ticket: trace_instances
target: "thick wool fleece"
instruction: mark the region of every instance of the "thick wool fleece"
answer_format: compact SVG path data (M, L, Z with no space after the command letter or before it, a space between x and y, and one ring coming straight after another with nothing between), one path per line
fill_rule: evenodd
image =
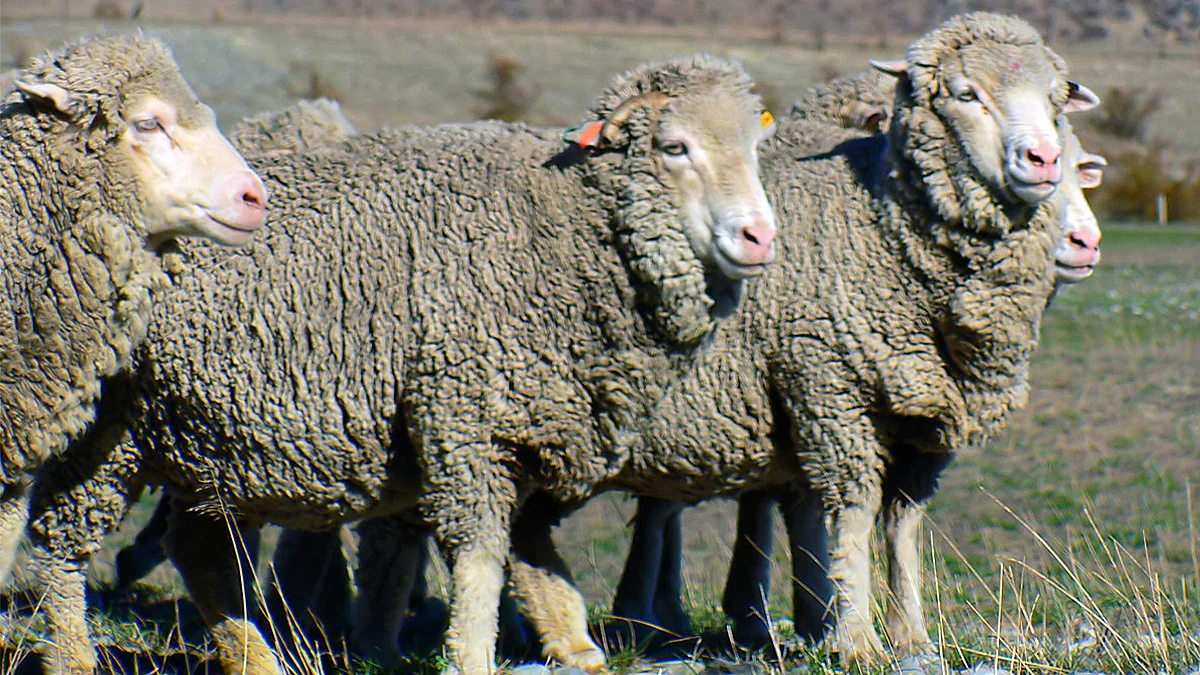
M144 337L151 306L151 292L166 282L154 255L144 250L145 224L142 191L117 140L126 128L119 114L122 101L146 90L179 105L183 116L199 105L163 44L142 37L84 41L36 60L18 79L27 84L53 83L71 92L73 104L69 116L46 108L16 90L5 100L0 117L0 256L3 287L11 309L0 313L0 484L10 486L62 449L94 420L101 379L128 365L133 347Z

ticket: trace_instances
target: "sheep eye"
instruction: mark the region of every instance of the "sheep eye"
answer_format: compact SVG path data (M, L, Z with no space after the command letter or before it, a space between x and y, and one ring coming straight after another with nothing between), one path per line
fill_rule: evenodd
M134 122L134 126L137 131L145 133L153 133L162 130L162 126L158 119L153 117L151 118L139 120Z
M960 101L969 103L979 100L973 89L967 88L957 94L956 98Z
M671 141L660 144L660 150L665 154L673 156L682 156L688 154L688 148L683 142L675 141Z

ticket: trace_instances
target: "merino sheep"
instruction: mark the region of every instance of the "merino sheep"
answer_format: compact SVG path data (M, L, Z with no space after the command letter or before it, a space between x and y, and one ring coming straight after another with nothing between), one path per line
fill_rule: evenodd
M722 605L734 624L732 635L737 644L753 648L767 644L769 637L765 599L769 591L769 559L773 544L771 508L778 500L792 543L795 631L799 637L817 641L830 629L830 602L834 593L827 577L828 556L821 505L808 491L774 490L750 490L740 496L736 538ZM646 497L638 500L628 558L613 603L612 614L630 621L633 627L651 627L673 637L692 633L681 601L682 503ZM1053 198L1058 202L1063 225L1054 253L1056 290L1088 278L1099 260L1100 228L1082 190L1099 186L1106 159L1084 151L1066 119L1060 120L1063 149L1064 177ZM814 87L792 109L794 119L825 120L841 124L853 123L843 112L849 104L860 104L873 111L884 107L890 92L879 84L880 73L856 75ZM916 542L888 541L892 548L916 551ZM831 135L842 139L846 133L838 130ZM915 528L905 532L915 536Z
M31 534L41 577L59 585L82 586L80 555L117 521L126 499L142 481L165 484L175 499L208 507L172 510L167 549L213 632L225 670L275 674L280 666L244 612L235 552L216 546L230 531L211 511L229 514L243 531L266 521L319 530L355 518L384 515L420 504L450 559L454 589L447 643L451 667L472 674L492 671L498 595L508 551L509 514L532 488L553 490L564 499L589 492L621 469L633 430L704 352L720 317L735 310L744 282L774 259L774 219L758 178L756 145L765 136L750 80L740 68L706 56L638 68L622 77L601 97L573 147L555 133L496 123L394 130L351 138L336 150L275 156L260 168L277 195L276 226L243 255L207 251L173 292L158 330L143 347L137 379L110 387L114 425L94 434L95 444L42 473ZM594 666L603 662L601 651L587 638L550 655ZM82 625L59 621L57 642L84 645ZM133 444L115 443L131 400Z
M979 13L954 17L913 44L905 61L878 66L898 78L895 113L887 136L853 141L816 156L806 150L812 125L801 121L783 125L763 159L764 183L790 229L780 263L753 287L744 315L720 333L695 374L675 387L643 429L620 477L605 485L663 499L691 501L750 488L782 485L814 490L832 524L830 576L836 592L837 648L847 663L877 659L884 649L870 622L869 535L880 512L888 528L900 532L913 525L934 478L955 447L985 442L1027 398L1027 368L1036 344L1040 319L1054 284L1051 255L1060 225L1056 204L1045 201L1061 178L1058 114L1095 106L1093 93L1066 80L1065 66L1030 26L1015 18ZM912 560L893 550L893 584L899 600L888 615L891 643L899 653L924 653L933 647L922 622ZM545 641L569 641L581 622L564 614L566 591L514 566L515 593ZM512 536L533 549L551 544L536 522ZM884 496L904 494L912 499L895 499L884 512Z
M175 237L198 236L229 245L244 245L263 222L266 197L262 183L218 131L212 113L189 89L166 47L151 38L129 37L81 41L36 59L19 74L0 111L0 261L9 309L0 314L0 576L6 579L27 522L32 477L45 462L60 455L95 419L102 379L130 366L133 349L146 334L154 297L164 290L166 280L156 248Z

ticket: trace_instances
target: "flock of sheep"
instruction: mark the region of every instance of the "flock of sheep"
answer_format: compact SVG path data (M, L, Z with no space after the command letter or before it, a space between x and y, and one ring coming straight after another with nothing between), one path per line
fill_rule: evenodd
M797 633L815 642L831 632L844 663L937 654L924 624L916 527L955 448L987 441L1028 398L1028 369L1042 316L1059 285L1085 279L1098 259L1099 230L1081 190L1098 184L1105 160L1081 150L1065 116L1098 103L1026 22L983 12L956 17L914 42L903 61L873 64L877 71L816 87L779 121L764 109L740 65L703 55L646 65L616 78L573 130L490 122L357 133L330 103L307 103L245 122L226 141L161 44L143 37L84 41L38 59L19 75L0 113L0 256L11 312L0 313L0 567L7 576L22 538L29 540L31 574L44 586L45 668L52 673L94 673L97 663L86 625L86 564L147 485L167 489L154 523L120 559L123 582L138 576L161 550L178 568L210 630L225 673L282 674L278 641L266 638L246 597L256 530L269 521L286 527L276 560L281 595L385 661L399 657L403 620L424 598L423 575L431 535L448 561L452 585L444 647L452 672L492 673L505 586L550 660L596 672L606 659L588 631L586 607L549 535L557 521L601 491L624 490L640 497L632 548L613 614L680 635L691 631L679 598L681 506L720 495L740 495L739 535L724 603L738 640L755 647L769 638L764 605L772 504L782 509L791 539ZM890 570L887 648L872 627L869 536L878 520L884 523ZM351 611L337 529L361 519L358 589Z

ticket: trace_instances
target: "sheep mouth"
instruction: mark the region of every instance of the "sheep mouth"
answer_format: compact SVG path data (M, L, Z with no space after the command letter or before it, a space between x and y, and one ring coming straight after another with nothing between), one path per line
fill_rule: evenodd
M1057 182L1046 181L1038 182L1027 182L1009 175L1009 192L1017 199L1027 204L1034 205L1046 200L1054 193L1058 186Z
M761 275L771 261L767 261L759 263L746 263L738 261L731 255L722 249L721 245L714 245L712 250L717 267L727 277L734 280L743 280Z
M218 217L207 211L204 216L209 220L221 227L226 229L245 234L251 234L257 230L259 226L245 226L229 222Z
M1055 266L1056 275L1058 280L1065 283L1076 283L1088 278L1094 273L1094 265L1071 265L1056 261Z

